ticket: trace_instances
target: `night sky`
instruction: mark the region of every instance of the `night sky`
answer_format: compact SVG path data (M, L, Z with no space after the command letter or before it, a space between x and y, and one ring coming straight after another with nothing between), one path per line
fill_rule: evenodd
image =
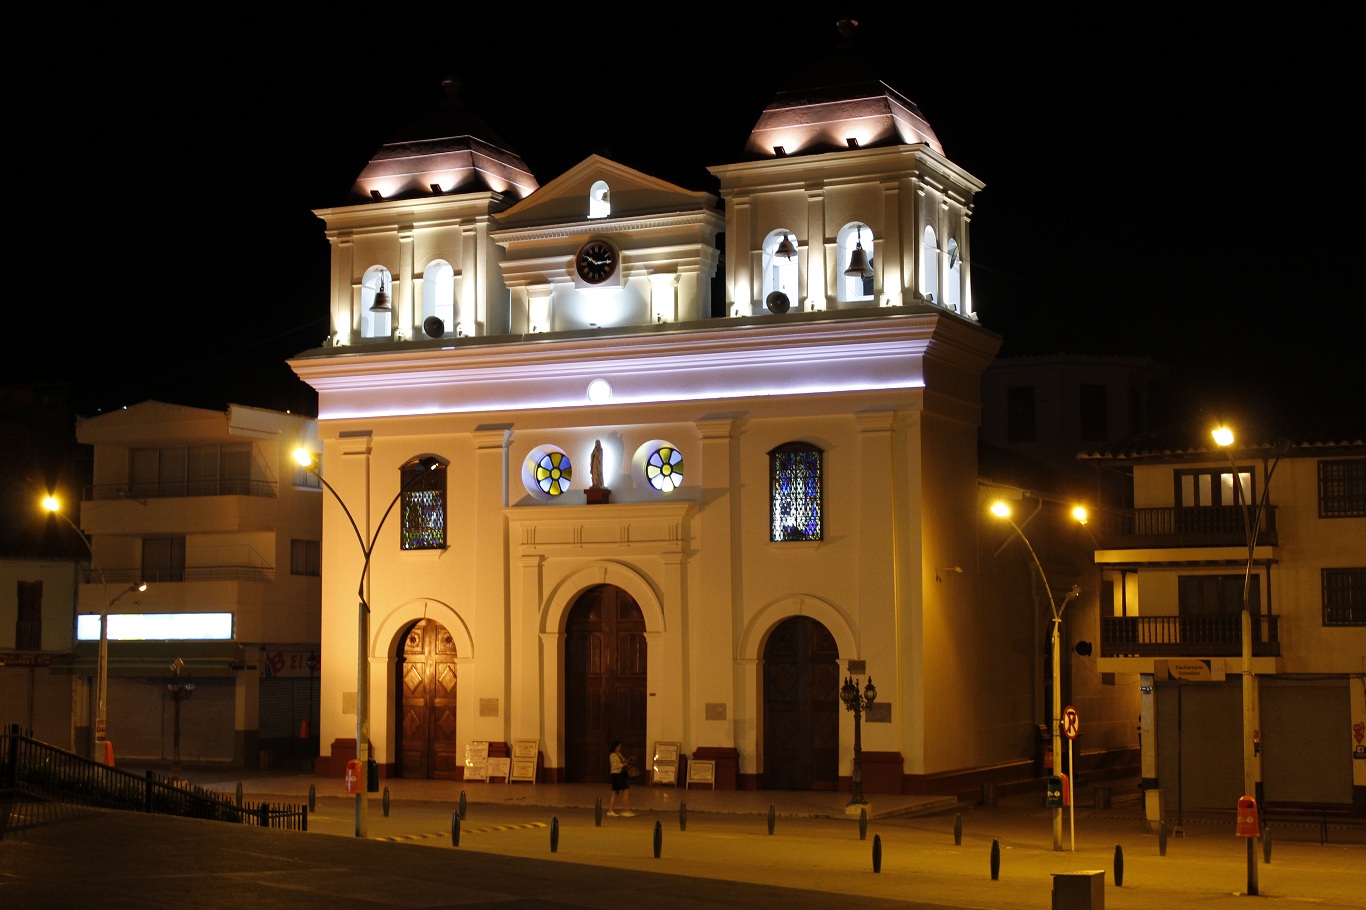
M1360 260L1361 171L1355 136L1363 86L1346 25L1318 15L1310 25L1187 6L1105 7L1103 19L1000 12L963 3L894 14L779 6L696 14L684 7L579 4L537 19L526 6L471 13L465 5L394 3L343 25L256 15L241 8L183 19L42 21L39 13L12 36L43 69L7 79L12 190L23 217L11 220L10 346L3 382L59 384L84 414L149 399L216 408L235 403L315 413L316 399L283 362L327 334L328 247L314 209L339 204L366 161L403 123L439 102L442 77L460 78L464 102L523 156L542 185L594 152L691 189L717 190L705 166L735 161L764 105L808 60L835 47L838 16L860 18L859 40L886 82L919 105L951 159L985 182L972 223L974 293L983 324L1004 337L1003 355L1086 353L1150 356L1172 368L1160 397L1174 417L1233 408L1361 408L1362 291L1349 278Z

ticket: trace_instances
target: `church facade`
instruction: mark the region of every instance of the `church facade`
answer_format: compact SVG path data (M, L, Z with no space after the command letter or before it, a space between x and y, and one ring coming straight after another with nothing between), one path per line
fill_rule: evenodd
M841 50L761 112L743 161L711 168L720 193L690 191L596 154L541 186L520 158L450 98L447 109L384 146L357 180L349 204L318 211L332 248L329 339L290 364L319 393L318 439L305 441L325 482L319 774L342 774L362 728L383 775L460 779L488 774L485 756L534 757L536 780L604 781L613 740L660 781L704 767L720 788L849 789L855 736L861 737L861 785L870 793L971 786L979 779L1035 776L1043 628L989 558L1003 540L984 520L977 464L981 376L1001 343L974 315L969 227L981 181L953 163L915 104L875 78L850 69ZM1095 751L1131 750L1132 717L1093 727ZM851 711L839 694L847 681L875 698Z

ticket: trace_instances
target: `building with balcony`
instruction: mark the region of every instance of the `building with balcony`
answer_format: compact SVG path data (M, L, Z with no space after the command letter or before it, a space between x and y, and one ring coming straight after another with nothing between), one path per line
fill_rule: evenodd
M275 761L302 764L315 754L320 589L321 504L318 478L300 469L289 453L317 436L313 418L235 405L218 412L149 401L76 422L76 439L93 450L93 481L82 498L78 525L88 537L93 556L80 586L74 659L68 669L77 683L77 742L91 738L93 682L97 670L100 614L108 610L107 733L117 761L160 761L172 758L172 702L166 684L177 657L196 686L181 704L183 761L250 767Z
M1102 574L1098 666L1105 672L1137 674L1142 694L1142 761L1149 820L1179 820L1186 809L1233 809L1244 788L1243 664L1245 648L1261 709L1249 752L1259 763L1266 802L1364 804L1366 798L1366 507L1366 428L1358 414L1340 419L1302 426L1264 421L1234 425L1235 441L1228 449L1215 445L1211 423L1158 432L1080 456L1097 470L1121 476L1132 497L1126 507L1097 511L1090 527L1096 539L1095 561ZM1248 641L1241 632L1244 596L1251 620Z
M843 679L875 680L878 695L862 724L862 785L869 793L951 789L1035 777L1045 630L1027 596L994 597L998 589L1032 592L1029 563L982 560L977 455L981 376L1000 344L975 318L969 226L980 181L952 161L915 103L874 77L848 35L760 113L741 160L711 167L720 193L678 187L598 154L544 184L452 95L445 110L399 131L360 174L346 204L317 211L332 247L329 341L290 360L319 397L319 470L333 493L324 505L321 773L341 776L364 726L383 774L453 779L485 770L483 757L527 744L542 780L605 781L611 741L647 763L658 747L713 766L718 787L849 789L856 717L840 705ZM1134 725L1096 725L1093 749L1131 750Z

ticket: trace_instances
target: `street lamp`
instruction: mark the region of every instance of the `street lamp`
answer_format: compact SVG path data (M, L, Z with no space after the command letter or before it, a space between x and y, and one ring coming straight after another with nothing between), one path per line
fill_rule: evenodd
M861 717L876 700L877 693L870 676L861 694L858 684L848 675L840 690L840 696L845 708L854 714L854 754L851 779L852 793L846 808L855 808L866 806L867 802L863 795L861 773Z
M178 656L170 665L173 676L166 683L166 687L174 703L172 782L176 783L180 782L180 704L183 698L188 697L196 687L191 676L181 677L181 671L184 667L184 660Z
M384 512L369 541L362 534L354 517L343 499L318 471L315 459L309 451L301 447L295 449L293 454L297 463L315 475L343 510L355 533L363 558L358 588L356 730L357 759L367 782L356 795L355 837L368 836L369 728L369 666L368 662L369 608L366 597L366 579L370 569L372 552L381 530L394 507L410 489L418 484L427 471L435 470L441 463L434 457L425 457L418 462L424 471L414 472L403 484Z
M108 639L107 629L109 613L117 602L126 595L135 591L142 592L147 589L147 583L141 582L131 585L111 600L107 599L107 584L102 573L96 569L93 547L83 531L60 510L60 501L51 494L42 500L43 507L71 527L85 546L90 556L91 569L99 575L106 603L100 614L100 634L97 654L96 711L95 734L92 757L98 762L106 761L105 748L107 711Z
M1068 603L1080 596L1080 587L1075 585L1059 601L1055 601L1047 577L1035 551L1027 537L1011 518L1011 510L1006 503L998 501L992 504L990 511L1007 522L1024 543L1038 571L1046 592L1052 614L1051 648L1052 654L1052 746L1055 773L1060 768L1061 744L1061 639L1060 628L1063 614ZM1053 850L1062 851L1062 806L1055 806L1053 810ZM1078 516L1074 509L1074 517L1081 521L1085 512ZM1069 768L1069 773L1074 773L1074 769Z
M1278 442L1272 452L1274 456L1266 470L1266 477L1254 511L1241 481L1241 474L1232 450L1235 439L1233 431L1224 425L1212 430L1213 440L1226 454L1230 462L1236 500L1240 504L1245 532L1247 555L1241 605L1241 652L1244 795L1251 795L1259 807L1263 804L1263 786L1260 751L1260 715L1258 682L1252 667L1253 645L1252 618L1250 606L1250 581L1255 558L1255 548L1269 499L1269 488L1275 469L1289 448L1289 442ZM1248 838L1248 894L1258 895L1256 864L1253 851L1252 838Z

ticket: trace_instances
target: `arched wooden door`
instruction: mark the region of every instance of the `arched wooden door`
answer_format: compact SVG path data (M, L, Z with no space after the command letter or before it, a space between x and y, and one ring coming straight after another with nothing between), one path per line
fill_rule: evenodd
M838 789L840 681L837 644L823 624L807 617L793 617L781 623L769 637L764 650L764 786L768 789L813 790L834 790Z
M647 664L645 625L640 608L627 592L612 585L598 585L584 592L571 609L566 626L564 695L565 705L566 780L570 782L607 782L611 741L622 739L625 754L636 758L638 767L644 768L649 758L645 751Z
M399 722L397 750L400 776L405 778L458 779L461 763L456 744L457 693L456 648L452 636L442 625L431 619L424 619L412 626L405 637L397 663L398 716Z

